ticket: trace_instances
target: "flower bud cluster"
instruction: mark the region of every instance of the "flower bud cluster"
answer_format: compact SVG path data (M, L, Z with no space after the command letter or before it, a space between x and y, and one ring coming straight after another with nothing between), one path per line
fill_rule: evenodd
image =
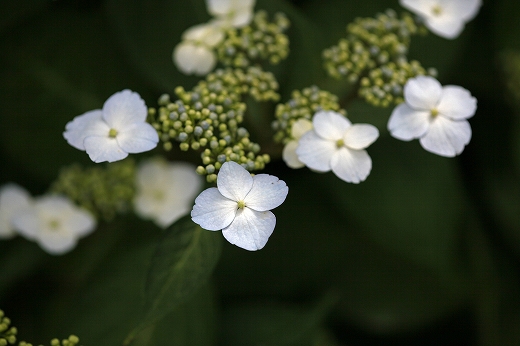
M324 66L329 75L337 79L345 78L352 84L358 82L361 76L369 69L377 68L390 62L395 63L405 61L412 35L428 32L425 28L414 20L411 14L405 13L399 18L393 10L388 10L383 14L379 14L374 18L358 18L348 25L346 38L340 39L339 44L323 51Z
M253 61L262 60L266 60L273 64L277 64L288 56L289 50L289 39L283 32L289 27L290 23L286 16L282 13L276 13L272 22L270 22L266 11L259 11L254 14L253 21L248 25L240 28L230 27L226 32L225 38L217 47L217 52L218 60L223 64L227 66L243 68L251 65Z
M77 164L64 168L57 179L50 188L52 192L59 193L67 196L71 199L78 205L85 208L98 218L102 218L108 221L113 219L116 214L125 212L132 209L132 203L135 193L135 163L131 158L104 166L97 166L88 168L84 168Z
M272 74L265 72L256 67L251 67L246 70L228 68L209 74L206 79L198 83L190 92L179 86L174 90L178 99L172 103L169 95L164 95L159 99L159 109L150 108L151 124L156 128L163 143L165 150L171 150L174 142L180 142L179 147L183 152L191 149L201 153L202 165L197 167L197 173L206 176L208 182L215 182L218 171L224 162L231 161L237 162L250 171L263 169L270 159L268 155L260 153L260 146L250 140L249 132L239 124L243 122L246 104L241 101L243 94L248 94L258 101L276 100L280 97L276 92L278 85Z
M337 96L325 90L321 90L316 86L311 86L300 91L298 90L293 91L291 98L287 103L277 105L275 114L276 118L272 124L272 128L275 130L274 141L285 144L292 139L292 126L298 119L306 119L310 121L315 113L321 110L334 110L346 116L346 111L340 109Z
M366 77L363 77L360 82L360 87L358 92L360 97L365 99L370 104L381 107L386 107L395 105L404 102L403 87L409 79L421 75L428 75L436 77L437 73L435 69L431 68L427 70L421 66L419 62L414 60L410 62L403 61L397 62L391 62L371 70Z
M70 335L67 339L60 340L56 338L51 340L50 342L50 346L75 346L79 343L79 339L78 337L74 335ZM28 343L24 341L19 342L19 346L34 346L30 343ZM39 345L42 346L44 345Z
M0 346L12 345L16 342L17 328L15 327L10 327L11 321L9 318L5 316L3 311L1 309L0 312Z

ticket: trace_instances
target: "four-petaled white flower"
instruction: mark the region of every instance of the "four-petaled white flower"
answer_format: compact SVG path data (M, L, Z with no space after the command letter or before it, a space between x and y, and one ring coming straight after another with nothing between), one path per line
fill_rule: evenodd
M157 132L146 120L148 114L146 105L138 94L129 90L124 90L113 95L105 102L102 110L93 110L76 117L70 122L66 124L66 131L62 134L69 144L80 150L85 150L91 159L97 163L106 161L111 162L121 160L127 157L129 153L138 153L148 151L156 147L159 140Z
M217 18L217 20L221 22L223 26L241 27L250 23L253 17L253 11L255 4L255 0L206 0L207 8L209 13Z
M217 61L216 55L213 48L220 43L224 37L224 28L218 23L212 20L211 22L194 26L185 31L182 37L183 40L176 46L173 52L173 60L179 70L185 74L205 75L214 69Z
M464 28L465 23L473 19L477 14L482 3L482 0L400 0L401 5L421 17L422 17L427 28L437 35L445 38L452 39L457 38Z
M435 78L427 76L420 76L408 80L404 88L405 103L398 105L393 111L388 123L388 129L393 137L406 141L414 139L420 139L420 143L424 149L441 156L452 157L460 154L471 139L471 128L467 120L474 115L477 107L477 99L472 97L469 91L459 86L448 85L443 87Z
M291 168L295 169L305 167L304 163L299 160L296 153L296 149L298 145L299 140L302 136L313 128L312 122L306 119L301 118L294 122L291 128L291 133L293 140L289 141L284 147L282 154L283 159L287 165Z
M63 196L55 195L46 195L41 197L35 198L31 206L19 212L13 219L13 223L18 232L30 240L34 240L46 251L51 254L56 255L65 253L73 249L76 245L78 239L92 232L95 228L96 222L93 216L85 210L74 205L71 200Z
M262 249L275 228L276 218L270 210L276 208L284 202L288 192L288 188L284 181L280 180L276 177L266 174L258 174L253 176L240 165L234 162L226 162L221 166L217 179L217 188L210 188L203 191L196 199L191 214L192 220L206 230L222 230L223 235L229 242L247 250L253 251Z
M331 170L341 179L347 182L358 183L365 180L372 168L372 162L370 157L364 149L374 142L380 136L377 128L368 124L353 124L340 113L332 111L318 111L313 118L313 130L308 132L301 137L296 152L299 160L311 169L320 172L327 172Z
M170 163L160 158L154 158L141 163L137 171L136 180L137 193L134 202L135 210L137 214L144 218L150 218L160 227L165 228L169 226L178 219L189 212L196 194L201 190L203 184L202 179L195 171L195 167L189 164L180 162Z
M0 188L0 239L10 238L16 235L16 232L12 220L17 214L30 206L31 202L31 196L25 189L13 183L8 183Z

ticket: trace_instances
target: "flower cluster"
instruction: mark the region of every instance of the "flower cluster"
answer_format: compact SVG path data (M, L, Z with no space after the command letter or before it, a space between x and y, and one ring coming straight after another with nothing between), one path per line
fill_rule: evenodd
M267 11L258 11L254 16L251 24L240 28L229 28L226 32L225 39L218 45L217 50L218 59L223 65L243 68L251 65L252 62L259 60L267 60L272 64L276 64L287 57L289 52L289 39L283 32L289 27L290 23L286 16L282 13L276 13L273 22L268 21Z
M188 74L205 75L214 69L217 61L215 50L225 37L225 32L229 29L235 27L241 27L250 23L252 19L255 0L207 0L206 3L208 12L215 18L206 23L197 25L190 28L185 31L182 36L182 41L174 49L172 57L174 62L181 72Z
M100 167L100 166L85 168L77 164L62 169L56 181L52 184L50 189L53 193L62 194L68 197L78 205L88 210L97 218L101 218L108 221L111 220L118 214L124 213L131 209L132 203L135 193L135 162L131 158L123 161Z
M11 321L9 318L5 316L4 312L0 309L0 346L5 346L10 344L14 344L16 342L17 328L15 327L11 327Z

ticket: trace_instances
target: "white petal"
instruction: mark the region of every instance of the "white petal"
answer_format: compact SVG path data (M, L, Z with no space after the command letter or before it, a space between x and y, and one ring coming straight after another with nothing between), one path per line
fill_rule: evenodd
M214 47L220 43L224 38L224 33L222 27L216 22L212 21L212 22L200 24L192 27L188 29L184 32L182 36L183 40L194 41L203 43L210 47Z
M44 237L37 238L36 241L47 253L54 255L60 255L70 251L76 247L77 241L77 237L72 234L65 235L61 234L53 234L51 233Z
M265 211L273 209L277 207L283 203L288 193L288 188L285 182L274 176L266 174L258 174L253 177L253 186L245 199L245 202L247 207L257 211Z
M316 134L314 130L310 131L300 138L296 152L298 159L311 169L321 172L325 172L330 171L330 160L337 149L336 143L333 141L323 139Z
M215 67L217 60L214 52L206 46L189 41L183 41L176 46L173 53L173 60L177 67L182 73L187 74L205 75L211 71Z
M367 147L373 143L379 136L378 130L375 126L368 124L355 124L349 128L346 132L344 136L344 141L345 145L352 149L363 149Z
M446 8L446 11L451 13L452 16L458 18L462 21L466 22L471 20L477 15L481 5L482 5L482 0L463 0L459 1L447 0L443 0L443 7Z
M318 111L314 116L312 121L316 134L322 138L336 141L337 140L342 139L346 131L351 125L350 121L343 116L339 113L332 111Z
M267 242L275 227L276 221L274 214L269 211L261 212L255 211L248 208L245 208L238 211L234 221L226 228L222 230L223 235L230 243L247 250L254 251L262 249Z
M216 16L227 15L234 11L238 10L242 8L253 8L254 6L255 0L206 0L206 3L208 11L211 15Z
M84 139L85 149L91 160L97 163L103 162L105 161L112 162L124 159L128 156L128 153L122 150L117 142L115 138L111 138L107 136L91 136Z
M405 85L404 90L404 97L407 104L412 108L418 110L426 110L430 111L437 106L441 96L442 90L441 84L434 78L429 76L420 76L409 79Z
M253 8L243 7L238 9L234 12L228 17L229 24L234 27L239 28L249 24L252 21L253 17Z
M298 146L298 141L296 140L292 140L294 141L289 141L284 147L282 154L283 159L286 164L291 168L296 169L301 168L305 166L305 164L300 161L296 153L296 150Z
M27 207L20 210L11 220L14 227L19 234L32 241L36 237L39 232L40 226L40 221L38 217L37 212L34 206L32 205Z
M454 121L439 115L432 123L429 130L424 137L419 140L424 149L441 156L450 157L456 156L462 152L464 148L469 142L471 138L471 128L468 122L464 120L460 121Z
M429 120L432 114L428 111L417 111L409 107L405 102L395 107L390 117L387 127L393 137L404 141L408 141L423 136L429 128Z
M217 185L218 189L222 195L236 202L243 201L253 186L253 178L247 170L237 163L232 161L224 163L220 169L217 178Z
M301 138L304 134L313 129L313 125L312 122L306 119L301 118L294 122L291 128L291 134L293 138L297 139Z
M372 165L371 158L365 150L354 150L343 147L335 153L331 160L332 171L341 179L347 182L358 183L365 180L371 171Z
M147 108L143 100L138 93L125 89L110 96L104 104L103 109L103 118L111 128L118 130L127 124L136 123L141 123L145 122L148 113Z
M13 219L18 213L31 206L31 197L25 189L14 183L8 183L0 188L0 239L5 239L13 237L16 233L14 229Z
M449 86L444 86L441 98L437 110L443 115L449 118L456 120L466 119L472 117L476 111L477 107L477 101L475 97L472 97L469 91L459 86L447 85Z
M427 17L431 15L431 11L434 6L438 4L437 0L400 0L399 2L401 6L402 6L422 17Z
M66 124L66 129L63 135L69 144L79 150L85 150L84 144L83 142L86 137L92 135L100 135L101 133L107 133L110 129L103 119L101 110L93 110L76 117L71 121Z
M116 137L117 142L122 150L128 153L139 153L151 150L155 148L159 140L157 132L153 127L153 126L147 123L134 123L129 126L126 126L120 130Z
M451 16L431 16L425 21L425 25L430 31L439 36L448 39L454 39L458 37L464 28L464 23L462 19Z
M192 220L206 230L219 230L229 226L235 217L237 210L237 202L226 198L219 192L217 188L208 188L201 193L195 200L195 204L191 212Z

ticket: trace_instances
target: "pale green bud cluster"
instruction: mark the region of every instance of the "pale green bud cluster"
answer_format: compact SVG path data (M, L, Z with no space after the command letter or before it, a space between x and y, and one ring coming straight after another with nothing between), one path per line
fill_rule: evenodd
M436 77L437 73L435 69L431 68L427 70L423 68L418 61L413 61L409 62L401 61L396 63L391 62L380 67L373 69L369 72L367 77L363 77L360 82L360 87L358 92L360 97L364 98L367 102L375 106L386 107L404 102L403 89L408 79L421 75L428 75Z
M197 167L197 173L206 176L208 182L215 182L218 171L223 163L227 161L234 161L240 163L246 169L250 171L263 169L270 159L268 154L261 154L259 144L252 142L248 131L239 124L243 123L246 104L241 101L243 94L247 94L259 101L276 100L280 97L276 92L278 85L273 75L256 67L251 67L246 70L238 69L222 69L210 74L195 86L192 91L187 91L180 87L175 88L175 93L178 98L175 102L170 102L170 95L163 95L159 100L159 109L149 108L150 121L159 134L165 150L171 150L174 142L179 142L179 148L183 151L194 150L200 152L202 164Z
M285 144L292 139L292 126L298 119L306 119L311 121L314 114L321 110L331 110L339 112L346 116L346 111L340 109L337 96L325 90L321 90L316 86L312 86L301 91L297 90L293 91L291 98L287 103L277 105L275 114L276 120L273 121L272 128L276 131L274 137L274 141Z
M404 13L399 18L393 10L388 10L383 14L379 14L374 18L357 18L347 26L347 37L339 40L338 44L323 51L324 66L329 75L337 79L345 78L352 84L358 82L361 76L368 70L382 66L391 62L396 63L406 61L411 36L420 33L427 33L426 29L415 21L414 17L408 13Z
M51 340L50 342L50 346L75 346L79 343L79 339L78 337L74 335L70 335L67 339L60 340L56 338ZM34 346L30 343L28 343L23 341L19 343L19 346ZM38 346L42 346L44 345L40 345Z
M246 67L259 60L269 61L272 64L277 64L288 56L289 52L289 41L284 32L290 25L289 19L282 13L276 13L274 17L274 21L270 22L266 11L258 11L254 16L251 24L241 28L231 28L227 30L225 39L217 48L218 60L224 65L233 67L242 68Z
M97 165L94 167L84 168L77 164L62 169L59 176L50 188L52 192L66 195L78 205L92 212L94 216L107 220L112 220L116 214L123 213L131 209L133 200L135 193L135 162L131 159L120 161L103 166Z
M10 327L11 321L9 318L5 316L4 312L0 309L0 346L12 345L16 342L17 328L15 327Z

